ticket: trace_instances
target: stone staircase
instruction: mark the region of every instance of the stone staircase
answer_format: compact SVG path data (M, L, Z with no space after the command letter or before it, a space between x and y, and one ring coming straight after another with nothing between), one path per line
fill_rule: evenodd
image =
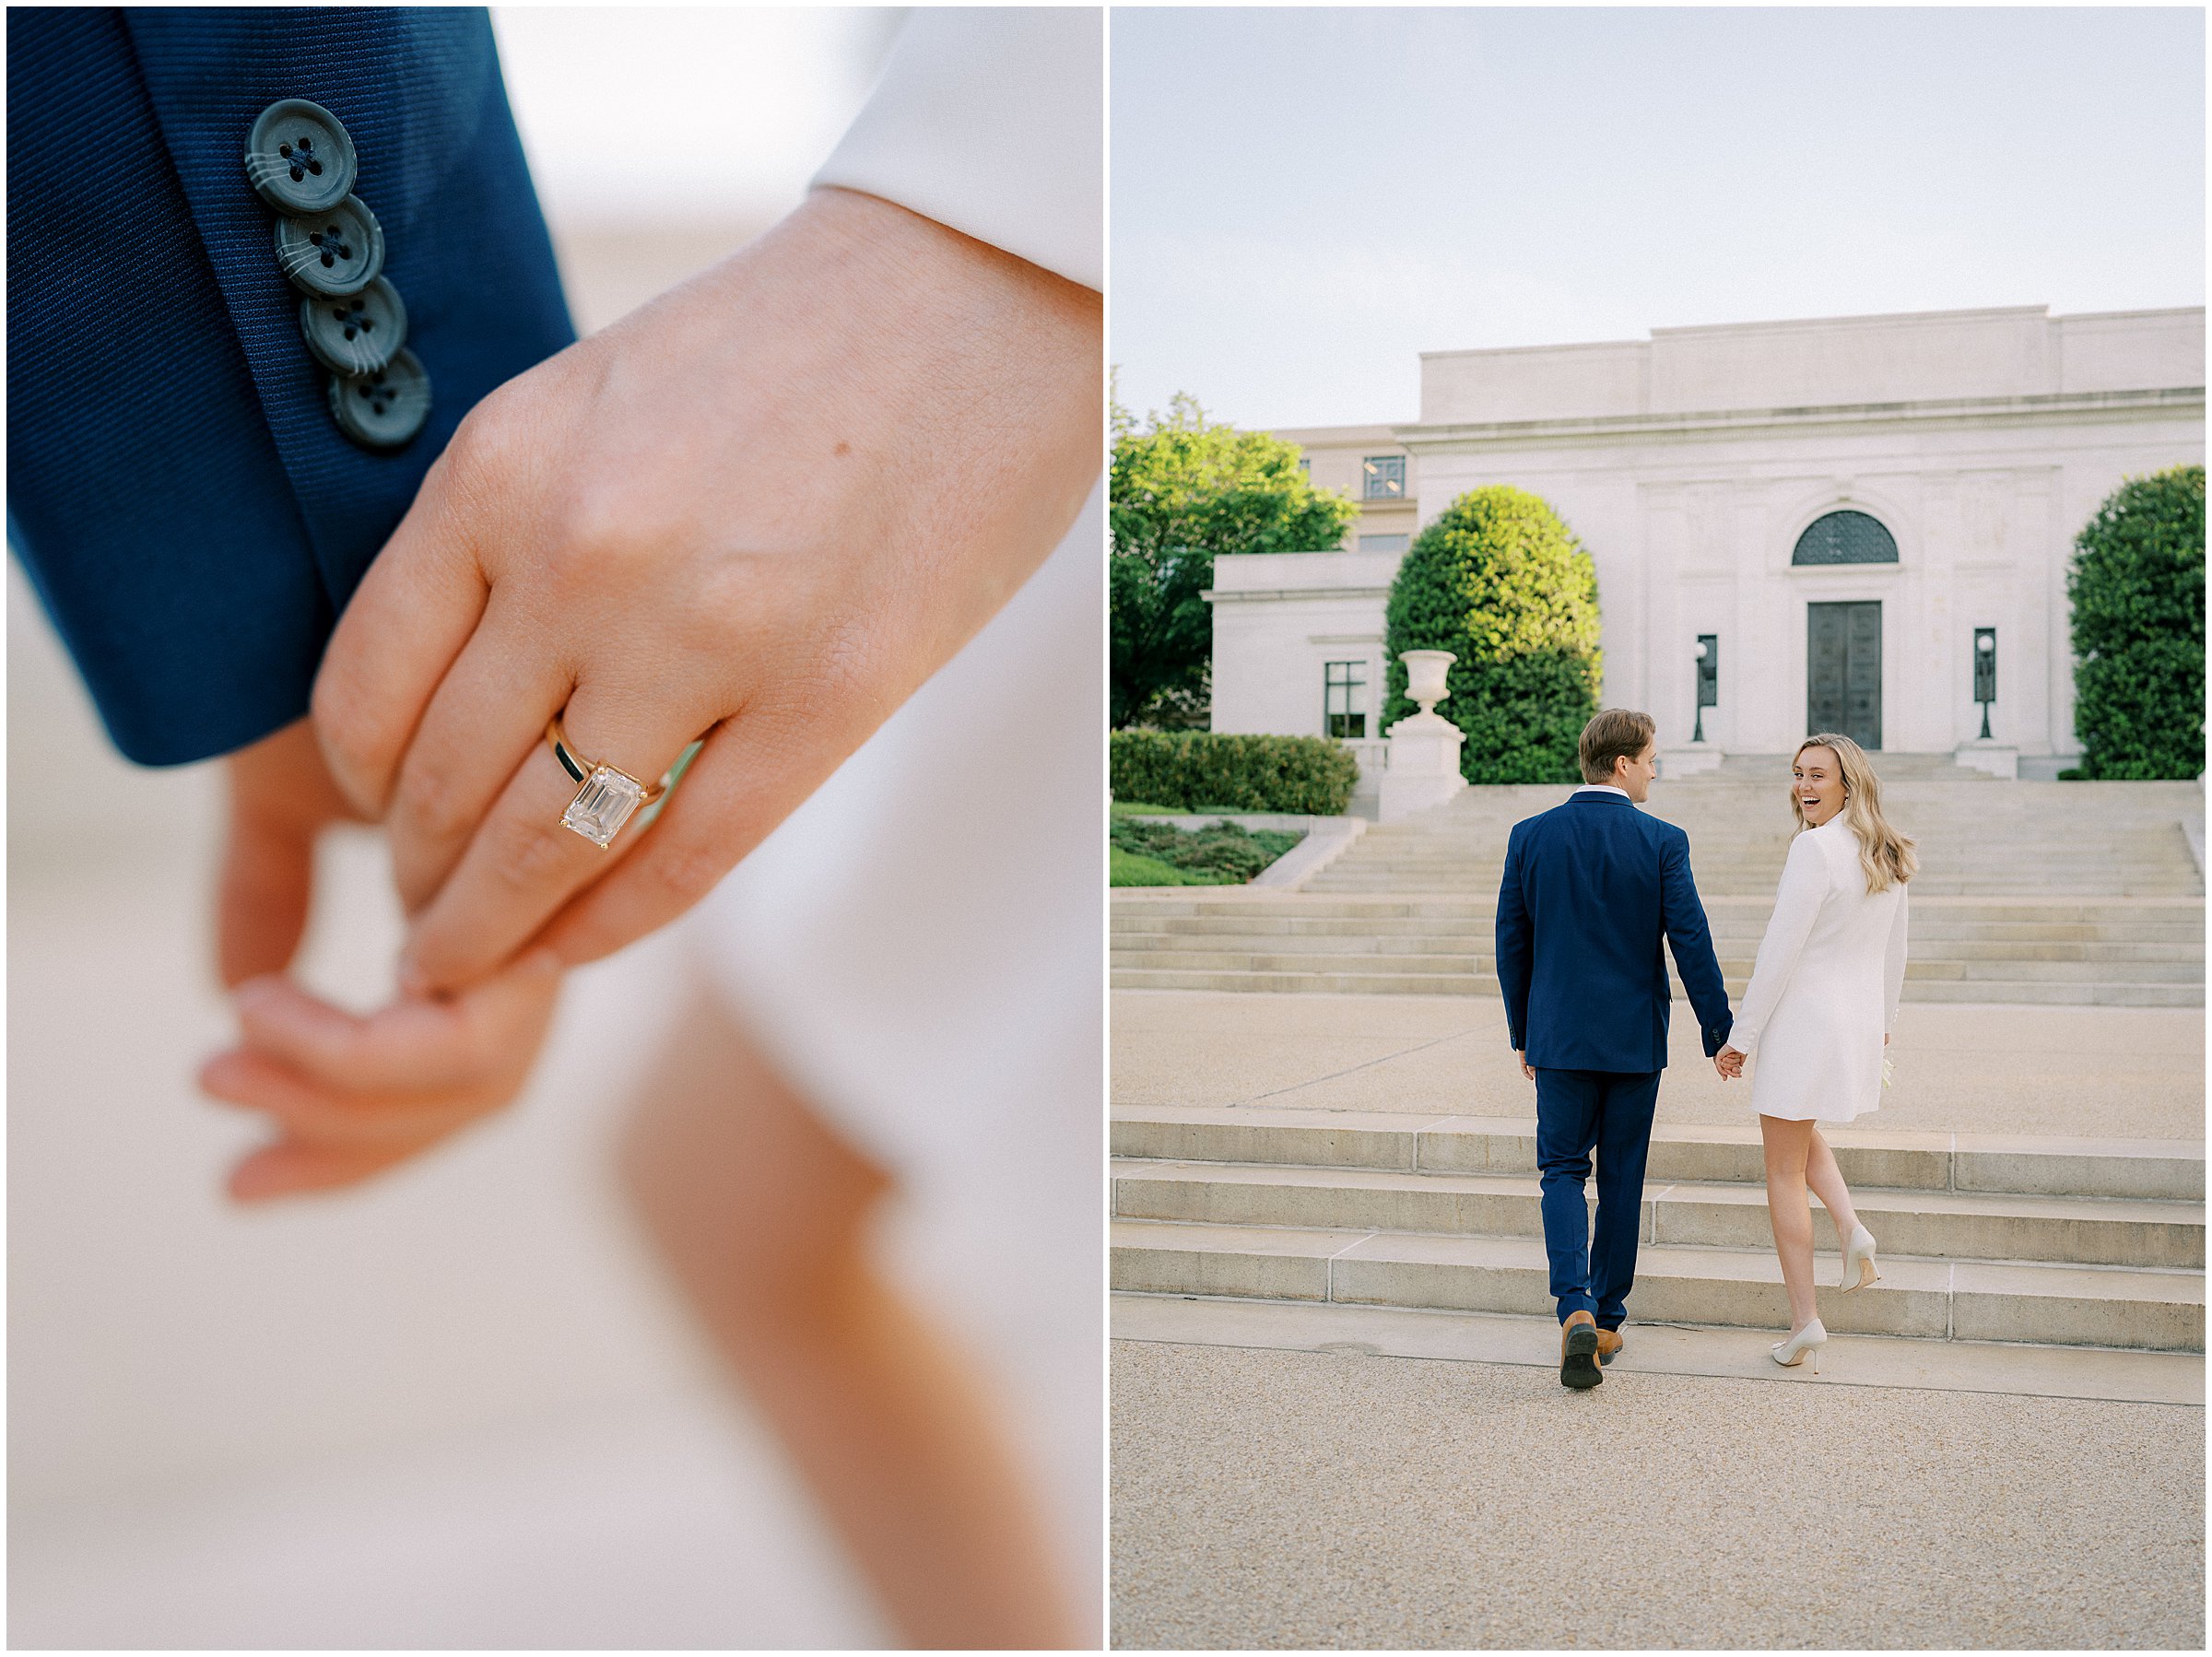
M2204 816L2204 792L2195 782L2006 782L1951 766L1958 777L1885 778L1884 806L1890 819L1915 840L1921 864L1913 896L2012 895L2203 898L2204 885L2181 824ZM1513 823L1560 804L1573 790L1564 784L1468 788L1443 805L1403 821L1375 828L1304 888L1318 895L1477 893L1494 899L1501 873L1507 836ZM1788 805L1786 759L1775 759L1772 777L1747 776L1727 769L1654 785L1644 809L1686 829L1701 895L1772 897L1795 825Z
M2204 887L2183 823L2203 814L2197 783L2005 782L1950 765L1947 757L1884 756L1886 805L1919 846L1907 1000L2163 1006L2204 1005ZM1495 995L1490 947L1505 841L1512 823L1560 803L1572 790L1562 786L1470 787L1446 805L1403 822L1375 828L1295 893L1233 889L1116 892L1112 907L1112 980L1117 988ZM1794 826L1786 800L1786 759L1733 758L1713 772L1655 785L1648 810L1683 826L1732 996L1745 989Z
M1113 1121L1112 1283L1116 1292L1551 1316L1530 1122L1286 1111L1123 1106ZM1837 1291L1838 1241L1815 1203L1820 1316L1834 1333L2200 1353L2204 1344L2204 1162L2202 1144L1841 1132L1830 1134L1864 1221L1881 1242L1882 1282L1849 1296ZM1758 1135L1748 1129L1672 1127L1653 1134L1631 1321L1783 1330L1789 1314L1770 1239Z

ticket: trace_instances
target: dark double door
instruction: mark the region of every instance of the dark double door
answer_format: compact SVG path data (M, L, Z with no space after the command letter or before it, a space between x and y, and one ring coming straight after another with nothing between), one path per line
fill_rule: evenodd
M1881 749L1881 605L1880 602L1809 603L1807 733L1836 732L1847 736L1869 752Z

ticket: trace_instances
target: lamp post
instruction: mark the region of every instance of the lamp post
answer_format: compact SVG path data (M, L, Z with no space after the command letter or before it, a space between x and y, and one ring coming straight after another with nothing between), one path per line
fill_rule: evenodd
M1703 743L1702 714L1705 708L1717 705L1717 673L1718 645L1717 635L1699 635L1697 642L1697 676L1696 711L1694 716L1693 743Z
M1973 695L1982 707L1982 726L1979 740L1992 740L1989 714L1990 706L1996 698L1996 629L1993 628L1977 628L1974 632L1973 670Z

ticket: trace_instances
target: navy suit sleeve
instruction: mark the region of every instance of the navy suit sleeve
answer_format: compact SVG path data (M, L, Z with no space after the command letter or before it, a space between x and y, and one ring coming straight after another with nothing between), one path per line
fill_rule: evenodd
M1515 1052L1525 1052L1529 997L1533 972L1533 928L1521 887L1521 830L1516 827L1509 840L1496 915L1495 947L1497 975L1503 993L1512 1046Z
M1713 1057L1726 1041L1733 1021L1723 978L1690 867L1687 836L1677 832L1666 836L1662 850L1662 918L1681 980L1700 1026L1705 1055Z
M477 8L359 6L15 7L7 19L7 498L9 539L122 753L145 765L182 764L237 749L305 715L324 645L357 584L406 512L429 468L474 403L574 340L551 246L508 105L488 16ZM347 440L329 412L329 378L300 338L300 298L274 258L271 210L254 194L241 164L246 135L265 106L287 97L318 101L346 124L359 153L358 194L382 222L386 276L405 298L407 343L434 386L429 422L404 448L371 452Z

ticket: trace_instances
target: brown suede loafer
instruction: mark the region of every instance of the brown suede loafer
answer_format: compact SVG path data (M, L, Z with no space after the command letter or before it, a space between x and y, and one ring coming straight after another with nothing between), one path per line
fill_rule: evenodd
M1576 1389L1587 1389L1600 1385L1603 1378L1596 1358L1601 1333L1595 1326L1594 1316L1588 1310L1576 1310L1570 1315L1562 1326L1562 1356L1559 1380L1562 1385Z

